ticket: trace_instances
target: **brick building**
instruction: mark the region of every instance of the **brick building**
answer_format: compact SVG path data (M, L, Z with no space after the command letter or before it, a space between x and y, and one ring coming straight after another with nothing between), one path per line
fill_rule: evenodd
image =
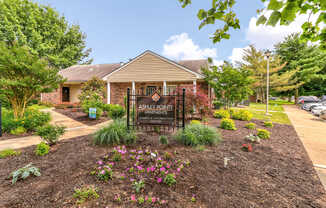
M157 90L163 94L173 93L178 86L190 90L195 91L199 90L208 95L211 101L213 95L209 86L203 79L204 78L201 72L201 68L209 66L207 60L189 60L174 62L151 51L146 51L127 63L121 64L77 65L61 70L60 74L68 80L55 91L51 93L45 93L41 95L41 101L56 104L74 104L79 103L78 96L81 90L82 84L95 76L106 81L107 103L123 105L124 97L127 92L127 88L130 88L133 93L149 95Z

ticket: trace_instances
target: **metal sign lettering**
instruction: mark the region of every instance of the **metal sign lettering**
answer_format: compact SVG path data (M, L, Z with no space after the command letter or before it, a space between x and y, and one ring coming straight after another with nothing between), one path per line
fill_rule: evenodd
M161 96L156 92L151 96L138 96L136 99L136 105L137 125L169 125L174 126L176 121L176 97L174 96Z

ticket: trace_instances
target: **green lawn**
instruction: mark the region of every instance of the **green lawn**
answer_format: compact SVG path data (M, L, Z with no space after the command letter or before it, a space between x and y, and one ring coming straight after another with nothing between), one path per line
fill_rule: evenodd
M265 115L266 105L267 104L255 103L250 103L250 106L245 108L246 109L250 111L253 115L253 119L264 120L270 120L273 122L282 124L286 124L291 125L291 123L287 116L284 112L284 108L283 108L282 104L292 104L286 101L270 101L269 110L269 112L270 116Z
M259 110L266 110L266 104L256 103L250 103L249 109L250 107L250 109ZM268 109L272 111L278 111L283 112L284 110L282 106L283 105L280 105L271 103L270 102L269 107Z

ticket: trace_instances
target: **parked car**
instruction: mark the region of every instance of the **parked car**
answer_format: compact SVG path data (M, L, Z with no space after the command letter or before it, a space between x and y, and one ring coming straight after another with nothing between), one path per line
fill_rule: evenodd
M311 111L314 115L319 116L320 116L323 111L326 111L326 105L320 105L322 106L317 106L313 108L312 109Z
M316 107L323 106L325 106L326 105L326 101L320 101L322 102L314 103L310 103L306 104L304 109L310 111Z
M321 112L320 118L324 119L325 121L326 119L326 110L325 110Z
M315 103L320 101L320 99L318 97L314 96L300 96L298 99L298 103L300 104L311 103Z

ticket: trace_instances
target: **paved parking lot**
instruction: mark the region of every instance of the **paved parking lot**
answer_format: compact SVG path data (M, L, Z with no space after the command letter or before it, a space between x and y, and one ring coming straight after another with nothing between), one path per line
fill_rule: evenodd
M308 112L302 110L296 106L292 105L285 105L284 109L296 131L302 142L315 167L315 168L319 175L326 189L326 121L322 120Z

